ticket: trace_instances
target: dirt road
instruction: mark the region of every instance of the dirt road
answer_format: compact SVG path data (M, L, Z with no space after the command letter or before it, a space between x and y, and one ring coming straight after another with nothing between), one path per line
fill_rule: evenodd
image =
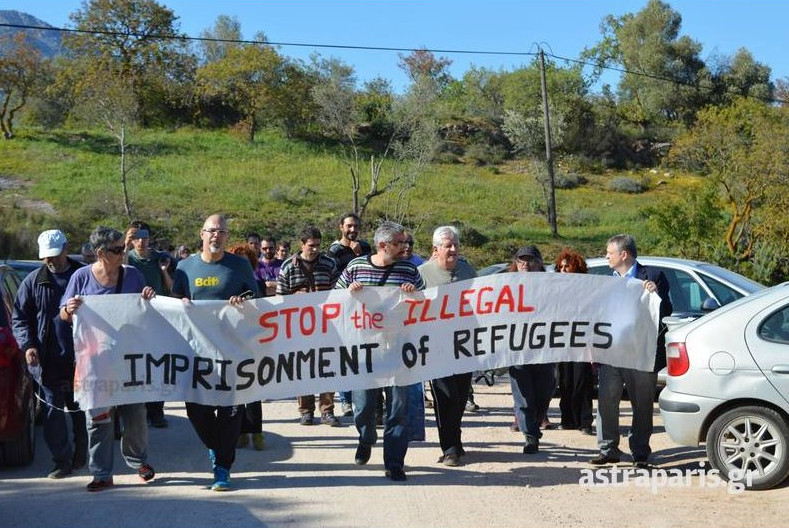
M352 464L357 436L352 424L342 428L298 426L295 401L268 402L263 405L267 450L239 449L232 476L233 491L223 493L212 492L207 455L189 424L182 404L167 404L170 429L150 429L151 461L158 475L149 485L141 484L117 455L115 488L98 493L87 493L84 486L91 480L86 470L59 482L44 478L52 466L39 428L38 454L33 465L20 469L0 469L0 527L150 528L179 526L255 527L286 526L355 527L463 527L608 526L674 527L679 526L754 527L783 525L789 517L789 502L786 488L762 492L731 493L724 483L696 475L686 479L630 479L627 484L587 486L579 481L592 479L586 461L596 453L594 438L572 431L547 430L538 455L522 455L522 434L509 431L512 413L508 379L504 378L493 386L476 385L481 411L467 415L464 424L465 466L450 468L436 463L439 451L431 409L428 413L428 441L412 444L406 458L408 482L394 484L384 477L380 441L367 467ZM704 458L702 450L672 446L657 415L652 445L656 462L662 470L696 471ZM615 469L618 482L632 466L624 461ZM558 421L558 400L554 400L551 410L553 421ZM609 481L613 474L609 467L605 476Z

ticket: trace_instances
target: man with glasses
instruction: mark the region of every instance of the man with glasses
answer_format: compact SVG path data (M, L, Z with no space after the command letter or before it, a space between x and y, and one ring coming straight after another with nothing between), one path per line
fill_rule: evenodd
M413 236L410 232L406 232L405 249L405 259L413 264L417 267L421 265L426 261L418 254L414 253L414 240Z
M395 286L407 293L424 289L424 281L414 265L404 260L406 235L402 225L386 221L375 231L374 240L377 251L374 255L367 255L351 260L336 283L336 288L346 288L353 292L359 291L366 287ZM407 451L409 438L409 387L391 386L385 388L388 410L384 428L384 464L387 477L394 481L403 481L407 478L404 469L404 459ZM359 435L359 442L355 456L356 464L365 465L371 456L371 447L378 441L375 420L375 411L379 389L353 390L354 419Z
M213 214L206 219L200 233L202 244L201 251L178 263L172 292L173 296L187 300L228 300L231 305L241 305L247 297L248 291L257 298L259 290L251 267L247 259L225 251L228 238L227 221L223 215ZM186 402L187 415L199 437L208 449L214 475L213 491L225 491L229 489L230 471L235 458L235 451L241 429L243 415L242 406L215 406Z
M259 246L260 250L259 262L255 274L256 279L262 283L265 287L264 296L270 296L275 295L277 286L277 280L284 261L276 256L276 252L277 246L276 241L273 237L269 236L260 242Z

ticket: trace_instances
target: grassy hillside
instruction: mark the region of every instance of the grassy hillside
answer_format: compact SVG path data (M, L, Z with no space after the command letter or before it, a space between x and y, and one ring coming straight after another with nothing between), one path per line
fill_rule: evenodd
M239 240L248 229L295 241L297 232L310 222L321 228L327 241L334 239L338 216L351 208L350 174L337 150L285 139L275 133L261 133L253 144L224 131L211 132L182 129L174 131L139 131L131 139L137 151L129 184L134 217L150 221L163 242L194 245L204 217L213 212L225 212L231 220L231 240ZM607 237L625 231L636 236L645 255L659 238L659 233L651 233L640 214L642 207L678 197L688 186L697 184L694 178L652 174L650 190L640 194L612 193L605 186L615 174L587 175L588 182L577 189L557 191L560 239L552 239L546 220L538 211L544 209L542 193L532 176L524 173L520 165L514 163L495 168L460 165L434 165L419 177L417 188L411 191L407 224L415 230L418 253L429 254L432 229L444 223L462 224L464 251L478 267L509 258L515 248L526 243L537 243L549 260L562 245L574 246L589 256L602 254ZM78 244L85 240L94 226L102 224L122 229L129 223L123 209L117 148L112 138L94 131L24 132L13 140L0 142L0 218L4 240L0 244L0 257L33 258L35 237L41 229L60 227ZM375 198L365 217L367 239L376 220L394 214L396 196L392 194ZM640 181L647 171L624 174Z

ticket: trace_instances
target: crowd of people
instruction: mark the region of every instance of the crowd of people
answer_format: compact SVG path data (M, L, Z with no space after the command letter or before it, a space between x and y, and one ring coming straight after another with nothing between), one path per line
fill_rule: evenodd
M80 411L73 394L74 348L71 325L86 295L137 293L146 301L157 295L177 297L187 304L194 300L222 300L236 306L262 296L298 294L340 288L355 292L371 287L394 286L407 293L477 277L476 269L461 254L459 229L441 225L433 231L431 252L424 259L414 252L414 236L398 223L382 222L374 232L372 245L359 237L363 227L358 216L350 212L339 220L340 237L322 251L324 238L318 227L306 226L300 234L300 246L295 250L271 237L248 232L243 241L230 246L227 218L217 213L206 218L200 230L200 245L195 252L183 245L168 253L151 248L151 227L143 221L132 222L125 233L101 225L92 232L89 243L81 247L84 263L69 258L66 235L57 229L43 231L37 240L42 267L23 280L14 307L13 330L29 366L41 366L40 394L45 402L44 437L56 467L47 476L60 479L87 465L93 477L86 490L100 491L113 486L114 439L119 438L122 457L145 483L155 478L155 470L148 462L148 426L167 428L163 401ZM558 427L596 436L599 454L588 461L591 465L620 463L619 404L625 387L634 408L629 448L635 465L648 468L656 372L665 365L662 330L655 345L655 367L653 373L581 362L517 365L509 368L515 425L524 437L523 454L538 453L551 399L559 385L561 418ZM386 477L394 481L407 481L405 458L410 440L424 439L424 421L413 420L416 413L424 413L423 383L409 386L338 392L341 415L352 416L358 433L355 464L366 465L378 440L378 427L383 427L383 458ZM215 491L230 490L230 476L237 448L251 444L257 450L265 449L262 402L220 407L186 401L187 417L207 450ZM461 427L465 411L476 408L472 398L472 373L462 373L428 381L441 452L437 462L447 466L462 466L465 453ZM660 318L671 313L667 282L662 273L639 265L635 240L629 235L616 235L607 241L606 254L613 275L642 281L645 290L660 296ZM516 251L508 271L534 273L546 270L540 249L528 244ZM560 273L587 273L586 262L578 252L564 248L555 259L554 270ZM335 413L335 393L318 394L319 423L332 427L342 425ZM315 424L316 394L297 397L298 423L307 426ZM595 370L599 378L598 408L595 432L592 400ZM67 415L72 421L73 439L68 437Z

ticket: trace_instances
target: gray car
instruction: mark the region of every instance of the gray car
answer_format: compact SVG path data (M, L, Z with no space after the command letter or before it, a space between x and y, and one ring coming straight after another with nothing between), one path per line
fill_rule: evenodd
M739 482L750 489L767 489L782 483L789 475L789 336L789 282L743 298L669 332L666 341L668 368L667 386L660 394L659 405L666 431L672 440L681 445L696 446L704 442L711 466L725 479Z

